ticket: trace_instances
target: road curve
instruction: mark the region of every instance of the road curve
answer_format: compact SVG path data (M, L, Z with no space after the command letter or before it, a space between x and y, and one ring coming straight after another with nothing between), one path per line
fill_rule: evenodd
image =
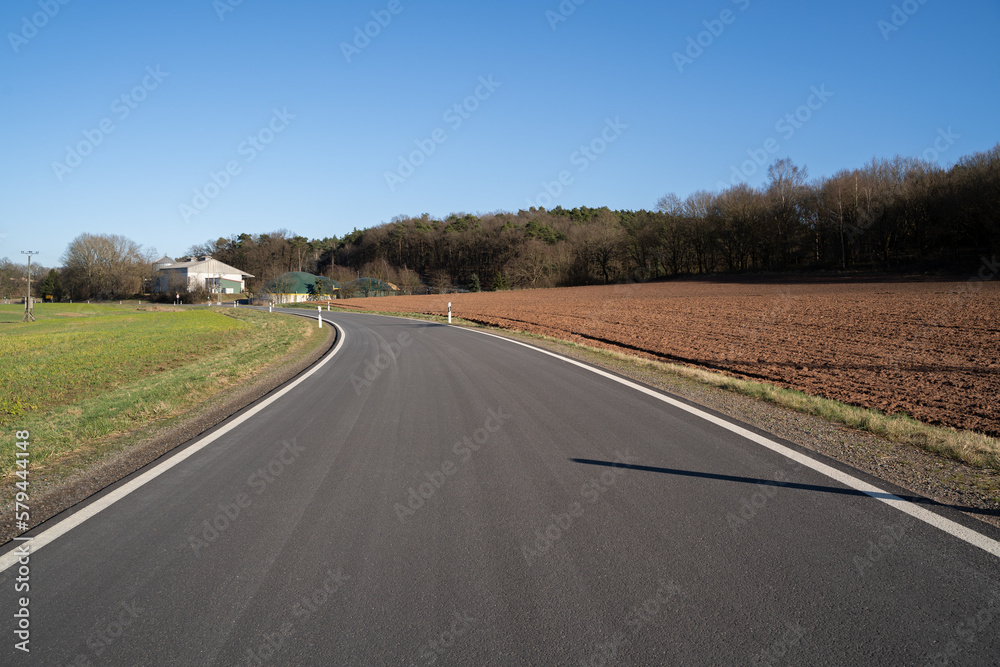
M1000 558L713 422L548 354L443 324L357 314L324 313L345 332L335 357L262 410L215 430L217 437L192 453L196 440L170 456L187 457L30 555L29 593L15 593L18 564L0 573L0 598L9 626L2 664L312 665L551 664L995 664L1000 651ZM15 649L19 597L30 597L30 654ZM28 534L36 536L139 477L141 471ZM998 534L945 509L934 513L973 528L989 542Z

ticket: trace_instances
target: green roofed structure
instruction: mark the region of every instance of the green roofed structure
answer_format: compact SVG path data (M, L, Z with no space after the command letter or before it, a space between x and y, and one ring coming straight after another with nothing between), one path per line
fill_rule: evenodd
M323 300L336 298L341 285L330 279L305 272L287 272L273 278L265 284L261 296L264 300L279 304L286 303L294 303L312 300Z
M361 277L342 286L342 295L345 297L370 297L391 296L399 293L399 289L395 284L369 277Z

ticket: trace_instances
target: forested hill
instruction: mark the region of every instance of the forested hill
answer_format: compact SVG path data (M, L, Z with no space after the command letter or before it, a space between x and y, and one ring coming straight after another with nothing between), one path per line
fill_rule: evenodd
M344 281L360 275L390 280L402 287L468 285L478 280L483 289L601 283L687 274L727 272L834 269L910 270L960 272L974 271L981 256L1000 255L1000 143L988 151L964 157L948 170L929 162L911 158L875 159L861 168L810 181L805 170L784 159L770 166L766 185L756 189L740 182L719 192L698 191L683 199L669 194L661 198L655 211L614 211L606 208L536 209L478 215L457 213L442 219L401 216L378 226L353 232L340 239L309 240L284 231L258 236L242 234L191 248L192 253L209 253L256 276L255 284L287 270L304 270Z

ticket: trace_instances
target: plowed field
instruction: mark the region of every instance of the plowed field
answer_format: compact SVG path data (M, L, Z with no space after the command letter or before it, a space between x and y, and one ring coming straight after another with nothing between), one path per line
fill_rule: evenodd
M669 361L721 371L891 413L902 412L929 423L979 431L1000 437L1000 281L932 282L812 281L796 282L676 282L504 292L395 297L343 300L338 305L372 310L445 314L451 300L454 316L507 328L520 329Z

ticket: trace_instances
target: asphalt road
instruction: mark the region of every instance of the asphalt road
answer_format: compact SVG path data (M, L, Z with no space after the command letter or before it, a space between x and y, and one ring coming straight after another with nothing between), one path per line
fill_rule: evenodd
M197 440L178 453L185 459L29 555L29 593L15 593L19 564L0 573L0 606L6 618L2 664L101 665L755 664L997 664L1000 654L1000 558L738 434L620 383L524 346L440 324L374 316L330 313L346 334L333 359L284 395L195 451ZM29 596L30 654L15 649L19 597ZM80 507L31 532L39 536Z

